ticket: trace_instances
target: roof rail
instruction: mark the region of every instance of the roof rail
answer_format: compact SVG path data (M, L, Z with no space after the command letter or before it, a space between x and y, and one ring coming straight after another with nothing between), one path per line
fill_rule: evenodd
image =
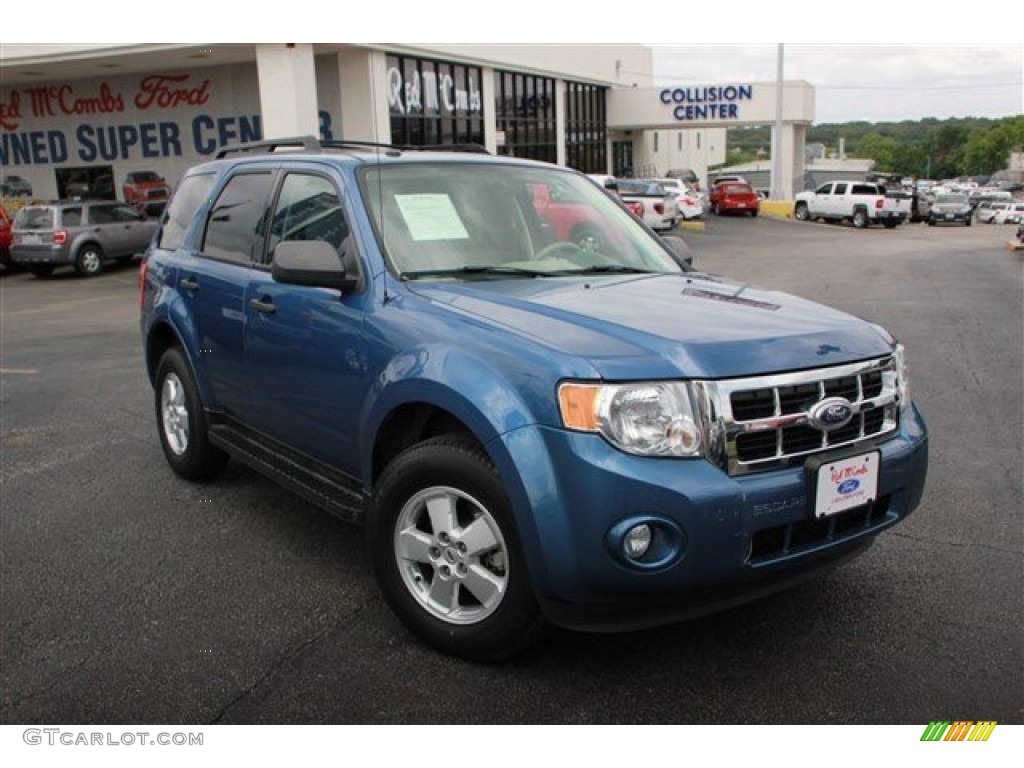
M279 148L298 148L311 153L320 153L325 149L382 149L394 152L411 151L442 151L490 154L484 145L472 143L420 145L400 145L354 140L321 140L311 135L273 139L230 146L220 149L216 156L219 160L230 154L252 152L273 152Z
M216 156L219 159L234 153L263 151L272 152L278 148L287 147L300 147L305 151L317 153L321 151L319 140L313 136L298 136L245 143L222 148L218 152Z

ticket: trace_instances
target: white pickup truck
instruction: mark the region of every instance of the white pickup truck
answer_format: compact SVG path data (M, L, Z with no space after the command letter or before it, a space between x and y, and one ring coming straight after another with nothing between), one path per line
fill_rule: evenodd
M807 221L816 219L837 220L850 220L855 228L864 228L873 223L880 223L889 228L893 228L910 218L913 200L910 195L897 191L887 192L885 187L874 183L853 181L832 181L822 185L813 191L802 192L795 197L794 215L797 220Z

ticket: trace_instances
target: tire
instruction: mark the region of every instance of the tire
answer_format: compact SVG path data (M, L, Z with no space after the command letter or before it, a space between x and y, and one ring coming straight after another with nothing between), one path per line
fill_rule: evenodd
M800 202L796 204L794 211L794 217L800 221L810 221L810 216L807 204L803 202Z
M83 277L92 277L98 275L102 269L103 252L99 245L88 243L81 247L76 257L74 267L76 272Z
M883 226L888 229L893 229L897 227L899 223L898 221L884 221Z
M521 545L508 497L497 473L480 447L470 437L455 434L430 439L405 450L387 466L377 484L367 521L367 536L377 580L387 601L404 625L425 643L444 653L472 660L493 661L509 658L534 644L543 633L544 622L530 586Z
M45 279L52 275L55 268L53 265L34 265L27 268L34 277L41 279Z
M935 222L936 223L933 219L929 218L928 222L928 226L935 226Z
M972 226L972 220L969 218L965 220L965 225L968 227Z
M155 407L159 437L166 459L175 473L185 479L195 481L210 479L224 470L229 458L226 453L209 442L206 418L191 369L180 349L173 346L165 352L157 368L155 394Z
M758 216L758 212L759 211L755 210L751 211L747 214L752 218L754 218Z
M858 209L853 212L852 223L855 228L859 229L863 229L867 228L869 222L868 221L867 213L862 209Z

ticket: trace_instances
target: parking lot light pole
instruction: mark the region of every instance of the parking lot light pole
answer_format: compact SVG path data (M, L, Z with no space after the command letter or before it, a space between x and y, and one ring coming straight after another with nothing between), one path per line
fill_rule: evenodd
M775 118L772 146L771 199L776 200L784 200L784 194L782 187L782 133L783 125L782 120L783 102L784 44L778 44L776 89Z

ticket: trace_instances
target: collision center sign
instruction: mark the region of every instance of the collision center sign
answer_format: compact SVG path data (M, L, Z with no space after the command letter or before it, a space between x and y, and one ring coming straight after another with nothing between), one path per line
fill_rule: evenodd
M673 118L679 122L736 120L741 120L740 108L743 102L751 101L754 97L754 85L731 85L664 88L658 93L661 103L671 108Z

